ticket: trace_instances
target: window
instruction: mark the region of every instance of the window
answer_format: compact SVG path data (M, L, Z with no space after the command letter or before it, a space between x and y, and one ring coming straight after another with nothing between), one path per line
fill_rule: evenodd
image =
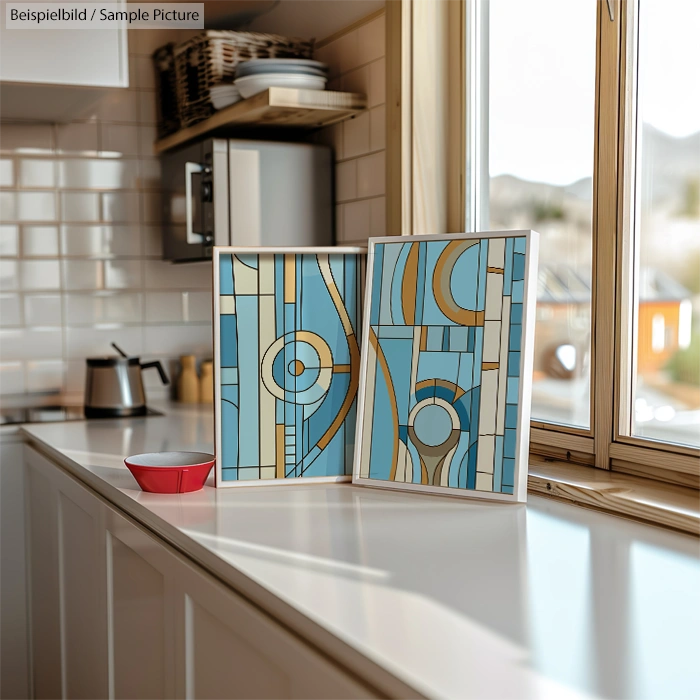
M664 3L642 0L639 7L636 164L632 226L634 245L634 336L630 369L633 379L626 432L634 436L700 447L700 87L698 83L698 67L700 63L700 4L695 0L674 0Z
M491 0L488 19L488 109L486 143L482 156L487 163L488 181L477 228L490 230L532 228L541 234L538 303L532 398L532 419L590 428L589 402L591 323L592 209L594 153L596 44L596 3L589 0L529 0L522 2Z
M700 487L700 248L700 91L696 80L700 57L700 4L695 0L566 0L465 0L466 126L465 218L469 229L533 228L541 233L539 285L533 388L533 448L580 462L696 487Z

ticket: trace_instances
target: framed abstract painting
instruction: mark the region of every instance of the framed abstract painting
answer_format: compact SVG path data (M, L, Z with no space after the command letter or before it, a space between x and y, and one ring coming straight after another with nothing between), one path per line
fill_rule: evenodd
M314 481L342 481L351 479L360 366L359 329L366 252L364 248L251 248L215 247L214 252L214 316L216 483L218 487Z
M531 381L534 335L538 234L531 230L449 235L429 235L370 239L363 333L362 364L353 482L365 485L516 502L526 501Z

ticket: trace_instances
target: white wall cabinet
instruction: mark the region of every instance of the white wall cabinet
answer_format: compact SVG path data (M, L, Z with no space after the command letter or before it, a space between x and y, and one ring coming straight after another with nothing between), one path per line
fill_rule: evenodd
M31 660L34 697L103 698L358 698L373 697L367 688L277 622L111 506L31 447L24 447L27 478L31 608Z
M100 87L128 87L128 47L127 30L124 26L102 29L83 29L63 28L9 29L6 25L6 10L7 0L0 0L0 80L5 81ZM50 3L57 3L61 0L49 0ZM97 0L82 0L90 3Z
M86 29L61 28L41 29L8 29L6 25L6 7L8 0L0 0L0 119L29 119L47 122L63 122L90 116L94 106L109 88L124 88L129 86L128 65L128 32L126 28ZM125 5L125 0L116 0ZM48 0L53 3L61 0Z

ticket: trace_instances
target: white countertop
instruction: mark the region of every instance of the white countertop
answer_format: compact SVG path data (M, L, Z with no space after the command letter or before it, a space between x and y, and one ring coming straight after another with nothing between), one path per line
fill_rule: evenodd
M459 499L398 493L347 485L300 485L204 490L194 494L162 495L142 493L121 460L126 456L150 450L213 450L213 418L207 409L166 405L166 417L29 425L22 429L26 438L114 503L349 668L372 679L388 692L403 692L378 666L416 691L431 697L472 698L589 697L675 699L700 697L700 544L695 538L533 496L527 506L477 503Z

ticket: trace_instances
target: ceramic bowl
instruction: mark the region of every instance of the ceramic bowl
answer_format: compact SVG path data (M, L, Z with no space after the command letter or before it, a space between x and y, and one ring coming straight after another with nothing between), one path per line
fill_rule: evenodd
M236 79L235 84L238 88L243 98L248 98L265 90L271 87L283 87L301 89L324 90L327 81L326 77L291 73L264 73L266 74L251 75Z
M128 457L124 461L143 491L154 493L183 493L197 491L203 488L205 482L215 462L215 457L209 453L172 451L170 452L146 453Z

